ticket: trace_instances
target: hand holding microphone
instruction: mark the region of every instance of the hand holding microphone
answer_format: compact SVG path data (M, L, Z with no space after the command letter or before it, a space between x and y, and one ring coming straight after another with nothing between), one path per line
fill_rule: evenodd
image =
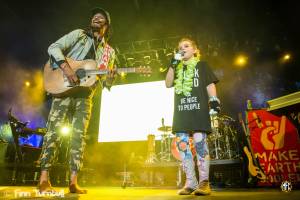
M184 54L185 53L181 50L179 50L179 51L175 53L174 57L171 59L171 63L170 67L174 69L176 68L176 67L180 62L181 61Z

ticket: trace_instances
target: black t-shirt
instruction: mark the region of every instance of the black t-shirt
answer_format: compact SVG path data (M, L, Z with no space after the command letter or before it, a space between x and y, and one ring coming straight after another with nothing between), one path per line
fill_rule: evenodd
M209 112L208 103L208 96L206 87L212 83L217 83L218 80L206 62L201 61L196 64L194 73L193 84L191 94L188 98L182 94L176 94L175 92L174 99L174 105L173 124L172 128L173 132L185 131L186 132L194 132L196 131L209 133L211 132L211 128Z

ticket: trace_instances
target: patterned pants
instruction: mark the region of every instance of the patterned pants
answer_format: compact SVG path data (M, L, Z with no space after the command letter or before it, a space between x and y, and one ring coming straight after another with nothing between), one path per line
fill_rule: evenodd
M196 189L198 185L198 181L196 176L195 167L193 156L193 154L190 147L189 138L189 134L184 132L180 132L176 133L176 142L182 161L183 171L185 172L186 176L186 180L185 187ZM207 142L207 134L198 132L193 134L193 145L195 149L196 153L197 165L199 173L199 182L210 179L209 178L209 152Z
M57 153L58 145L62 136L60 136L60 130L66 121L69 113L72 112L72 118L70 118L70 122L72 126L71 130L70 151L70 158L69 162L71 171L79 171L82 166L83 153L85 146L85 137L91 113L91 98L83 98L68 97L64 98L53 98L51 109L48 118L47 127L47 131L44 137L43 146L40 159L41 163L41 170L48 170L51 166L56 153Z

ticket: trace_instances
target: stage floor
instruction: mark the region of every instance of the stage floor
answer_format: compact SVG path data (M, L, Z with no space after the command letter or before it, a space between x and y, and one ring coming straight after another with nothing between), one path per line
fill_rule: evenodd
M55 187L57 193L51 194L47 197L42 197L37 194L34 187L16 186L0 186L0 199L58 199L91 200L103 199L104 200L136 200L140 199L145 200L159 200L194 199L198 199L235 200L281 200L285 199L292 200L298 200L300 196L300 190L293 190L290 192L282 192L280 188L268 188L234 189L227 189L213 188L213 193L209 196L196 196L192 195L182 196L177 195L177 189L173 188L150 188L130 187L123 189L120 187L87 187L88 191L88 194L76 195L78 194L69 194L67 188L63 188Z

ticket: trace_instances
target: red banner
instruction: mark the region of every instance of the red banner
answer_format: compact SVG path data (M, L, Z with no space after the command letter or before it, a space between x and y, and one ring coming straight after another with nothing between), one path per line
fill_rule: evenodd
M266 176L266 180L260 180L259 185L280 185L282 182L287 180L295 184L300 184L300 158L299 154L300 150L300 142L297 128L290 122L286 116L276 116L264 110L253 110L248 112L248 125L250 132L251 145L255 155L259 160L259 162Z

